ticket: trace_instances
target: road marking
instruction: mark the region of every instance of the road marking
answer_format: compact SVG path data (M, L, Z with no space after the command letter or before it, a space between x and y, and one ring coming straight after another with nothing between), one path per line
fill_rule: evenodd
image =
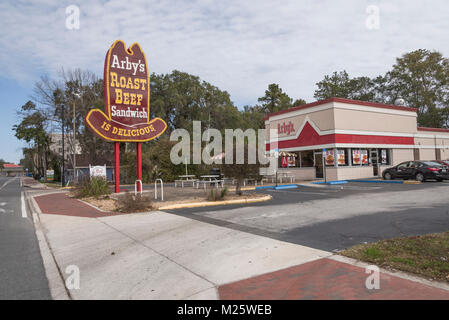
M14 181L18 178L16 177L13 179L11 179L5 182L0 188L0 190L4 188L5 186L13 181Z
M330 193L335 193L333 192L318 192L300 191L299 190L297 191L279 190L267 190L265 191L272 192L290 193L297 194L313 194L322 195L326 195Z
M5 202L0 202L0 206L4 206L8 203Z
M21 206L22 218L27 218L27 214L26 209L24 198L24 194L25 193L21 192Z

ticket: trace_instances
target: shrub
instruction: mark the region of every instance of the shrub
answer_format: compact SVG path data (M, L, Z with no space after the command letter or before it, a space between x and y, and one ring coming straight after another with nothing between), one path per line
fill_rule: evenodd
M123 195L118 198L119 211L128 213L137 212L142 212L152 210L152 200L150 196L139 193L135 195L128 191Z
M211 201L216 201L223 200L223 199L226 195L228 190L227 189L226 187L222 189L221 190L216 188L211 188L208 194L208 200Z
M101 196L107 195L111 193L107 180L101 177L93 177L89 179L89 178L84 179L76 186L75 191L75 196L79 198L88 197L94 197L98 199Z

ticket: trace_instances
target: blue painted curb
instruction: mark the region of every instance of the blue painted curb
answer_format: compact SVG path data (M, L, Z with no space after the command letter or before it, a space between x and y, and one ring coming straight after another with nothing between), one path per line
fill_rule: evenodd
M336 181L331 181L323 182L325 181L316 182L312 182L312 184L325 184L332 185L341 184L345 184L349 182L346 180L338 180Z
M290 184L288 185L278 185L277 188L274 184L274 186L263 186L255 187L255 190L272 189L277 189L275 190L282 189L296 188L299 186L296 184Z
M298 186L296 185L284 185L280 186L273 188L276 190L289 189L298 188Z
M274 189L275 186L258 186L260 187L255 187L255 190L271 189Z
M331 185L335 185L342 184L346 184L349 182L345 180L341 181L331 181L326 184Z

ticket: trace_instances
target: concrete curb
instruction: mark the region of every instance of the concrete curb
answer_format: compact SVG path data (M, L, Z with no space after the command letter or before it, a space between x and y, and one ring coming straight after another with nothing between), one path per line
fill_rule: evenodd
M348 182L353 182L372 183L382 183L399 184L421 184L421 182L417 181L399 180L371 180L358 179L354 180L348 180Z
M238 204L244 204L262 202L267 201L272 199L271 195L267 195L261 198L249 199L242 199L221 201L209 202L204 202L186 203L171 205L166 206L158 208L157 210L168 210L186 208L204 207L211 206L227 205Z
M259 187L252 186L248 186L250 187L241 187L240 190L243 191L250 191L255 190ZM229 192L235 192L236 190L236 188L231 188L233 189L228 189Z
M420 184L423 182L415 181L411 181L413 180L409 181L403 181L403 184Z
M381 180L361 179L355 179L353 180L340 180L324 182L325 181L315 182L311 182L312 185L330 185L345 184L353 182L370 183L374 183L405 184L420 184L422 183L418 181L408 180Z
M35 200L33 195L29 195L26 191L25 196L27 200L29 209L33 219L35 230L35 232L43 261L45 271L51 295L54 300L71 300L70 294L65 285L65 282L60 269L53 254L50 244L45 234L46 233L45 229L40 220L40 216L42 213L38 205ZM39 196L48 194L39 194ZM52 194L53 192L47 193Z

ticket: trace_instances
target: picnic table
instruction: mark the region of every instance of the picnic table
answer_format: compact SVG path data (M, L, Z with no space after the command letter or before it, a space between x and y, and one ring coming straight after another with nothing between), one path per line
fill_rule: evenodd
M290 171L278 171L278 178L280 181L280 183L282 183L282 179L285 178L289 178L291 183L293 183L295 179L295 176L291 174L293 173Z
M214 183L217 189L220 182L223 188L224 182L225 181L220 179L220 175L204 175L200 177L204 180L198 180L197 183L197 188L199 188L199 184L202 183L203 183L204 187L205 190L206 188L206 184L212 185Z
M222 177L223 182L225 185L228 181L229 182L233 185L235 184L235 178Z
M184 186L184 184L192 183L193 188L198 180L197 178L196 180L196 175L181 175L177 177L180 179L175 180L175 187L177 187L177 184L181 184L182 189Z
M247 182L248 184L251 183L253 181L255 186L257 186L257 177L249 177L244 179L243 180L243 186L246 186ZM259 182L261 182L261 185L263 185L263 179Z

